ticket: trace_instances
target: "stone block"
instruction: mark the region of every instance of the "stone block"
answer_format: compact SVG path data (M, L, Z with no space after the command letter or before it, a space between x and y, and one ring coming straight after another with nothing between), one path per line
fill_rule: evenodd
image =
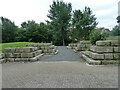
M75 50L78 51L79 51L78 47L75 47Z
M44 53L48 53L47 52L46 48L45 50L43 50Z
M90 51L85 51L85 53L84 51L85 55L89 56Z
M6 53L14 53L16 48L4 48L3 52Z
M29 58L15 58L15 60L13 61L18 62L25 61L29 61Z
M114 53L114 59L116 59L120 60L120 53Z
M0 54L0 59L3 59L5 56L5 54L3 53Z
M20 58L21 56L21 54L19 53L13 53L13 57L16 58Z
M111 42L109 41L97 41L96 44L98 46L110 46L111 44Z
M85 51L87 48L86 47L82 47L82 51Z
M42 50L39 50L35 52L37 53L35 54L40 55L42 52Z
M33 58L35 54L36 53L21 53L21 58Z
M5 53L5 58L12 58L13 56L13 54L11 53Z
M26 47L22 48L23 50L23 52L27 53L36 51L36 48L34 47Z
M113 47L107 46L91 46L90 49L91 51L99 53L108 53L111 52L109 53L113 52Z
M95 65L100 65L101 63L101 61L97 60L97 61L90 58L84 55L82 55L82 57L88 64Z
M38 53L35 51L36 52L31 52L33 53L33 57L37 56Z
M13 58L6 58L6 61L10 62L14 62L16 60Z
M80 44L90 44L90 41L80 41Z
M104 60L100 62L102 63L101 64L105 65L110 64L119 64L119 61L117 60Z
M38 47L34 47L34 51L36 51L40 49Z
M49 47L52 49L54 49L56 47L53 45Z
M44 48L46 47L41 47L42 50L46 49Z
M24 52L22 48L16 48L15 53L20 53Z
M114 59L113 55L115 54L112 53L108 53L104 54L105 56L105 60L113 60Z
M87 48L91 46L91 44L86 44L86 46Z
M96 51L96 47L98 46L92 46L91 45L90 50L94 52Z
M112 40L111 42L111 46L120 46L120 41L116 40Z
M3 63L7 62L6 59L0 59L0 64Z
M74 47L77 47L77 44L74 44Z
M120 47L114 47L114 52L120 52Z
M78 44L77 47L81 47L82 48L86 47L86 44Z
M56 51L56 49L52 49L52 52L55 53Z
M94 59L99 60L103 60L104 58L104 54L100 54L91 52L91 58Z
M36 57L32 58L30 58L30 61L33 62L38 60L38 58Z
M67 49L71 49L71 47L69 46L67 46Z
M89 57L92 57L92 52L90 50L89 55Z

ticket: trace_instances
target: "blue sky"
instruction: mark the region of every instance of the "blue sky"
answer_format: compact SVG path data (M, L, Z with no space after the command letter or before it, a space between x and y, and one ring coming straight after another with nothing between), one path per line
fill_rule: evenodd
M21 23L28 20L34 20L38 23L43 22L45 22L45 20L48 20L47 15L50 8L49 6L51 5L53 0L0 0L0 16L2 16L8 18L13 21L14 21L16 25L20 26ZM98 27L102 27L109 28L111 30L117 23L116 17L118 16L118 4L119 0L62 0L67 3L69 2L72 3L73 10L78 9L83 10L85 6L86 6L90 7L93 12L97 18L98 26Z

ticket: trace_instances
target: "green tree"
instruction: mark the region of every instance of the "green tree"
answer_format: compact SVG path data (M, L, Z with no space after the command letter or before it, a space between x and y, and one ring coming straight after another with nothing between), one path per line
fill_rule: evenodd
M71 3L67 3L69 4L62 2L64 1L53 1L53 3L54 4L50 5L50 8L49 12L48 17L50 20L49 22L51 23L53 31L54 35L53 33L53 38L55 41L53 42L58 43L62 43L62 45L65 45L66 39L68 37L66 37L68 26L69 28L69 23L71 18L71 14L72 8Z
M73 36L74 34L73 38L76 38L78 41L82 39L87 40L89 39L89 35L94 28L95 28L97 24L96 19L94 14L93 16L91 9L89 7L85 7L85 10L84 8L83 12L80 10L75 10L73 13L72 26L73 24L72 28L73 26Z
M17 32L17 37L15 38L19 41L23 41L34 42L45 42L43 43L51 42L52 38L50 37L52 37L51 33L49 29L49 25L46 24L42 22L39 24L32 20L32 21L23 22L21 25L21 29L20 27Z
M15 33L17 34L16 37L16 41L19 42L28 42L29 39L27 38L26 34L27 30L26 29L18 28L17 32Z
M82 38L83 37L83 34L80 33L82 32L83 18L84 17L82 12L81 12L81 10L75 10L75 11L73 11L73 18L72 18L72 40L73 40L73 42L75 42L75 39L80 40L80 38ZM80 35L81 34L81 35Z
M92 30L89 36L91 44L95 45L96 43L96 41L101 40L106 40L106 37L108 37L108 35L105 31L101 33L100 34L99 30L95 29L93 30Z
M49 43L48 42L50 43L52 40L52 35L50 31L50 25L48 24L46 24L42 22L41 21L40 26L38 32L39 35L41 39L41 42Z
M14 24L15 23L6 18L1 17L2 23L2 42L14 42L15 40L17 28L18 27Z
M111 36L120 36L120 32L119 27L117 24L116 27L115 25L111 32Z
M21 25L23 30L25 30L26 36L26 37L30 43L32 41L33 42L37 42L37 38L36 38L38 33L37 32L37 31L39 27L40 26L36 23L34 23L36 22L32 20L32 21L23 22Z

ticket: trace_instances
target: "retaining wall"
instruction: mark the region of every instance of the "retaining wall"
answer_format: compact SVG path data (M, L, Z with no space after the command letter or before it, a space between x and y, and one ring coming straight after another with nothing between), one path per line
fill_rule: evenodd
M42 55L53 55L58 53L57 47L53 45L50 43L40 43L38 44L28 44L29 47L19 48L4 48L3 53L4 54L0 54L0 63L5 62L9 62L7 61L12 62L16 62L25 61L23 62L28 61L32 61L30 62L39 60Z
M50 43L41 43L39 44L28 44L28 46L36 47L40 50L42 50L42 53L45 55L54 55L58 53L57 46L55 46Z
M42 55L42 50L38 50L38 48L36 47L26 47L22 48L4 48L4 52L3 50L4 54L4 57L6 61L13 62L26 61L35 61L39 60Z
M4 62L5 61L4 56L5 58L5 54L4 53L0 53L0 63Z
M92 46L90 47L90 51L82 51L81 53L85 55L89 58L91 58L91 61L93 58L94 62L95 60L97 64L106 64L119 63L118 61L120 58L120 48L119 50L120 46L120 43L116 40L112 40L114 41L97 41L95 46Z
M80 43L74 44L70 44L66 47L69 48L70 48L74 50L75 52L80 51L85 51L86 50L91 46L90 41L80 41Z

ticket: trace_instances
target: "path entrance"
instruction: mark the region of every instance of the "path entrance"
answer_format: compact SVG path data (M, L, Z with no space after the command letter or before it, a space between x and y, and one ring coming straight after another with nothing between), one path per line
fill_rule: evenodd
M60 47L62 46L58 47L59 51L60 52L56 55L47 56L43 56L40 61L36 62L26 63L6 63L2 65L2 87L5 88L117 88L118 86L118 66L88 66L83 63L79 53L75 53L70 49L65 48L67 47Z
M70 49L68 49L64 46L60 46L58 47L59 53L56 55L54 55L50 56L52 55L47 56L43 56L40 61L45 62L56 62L60 61L71 62L77 62L75 61L79 62L83 60L81 59L80 58L80 53L75 53Z

